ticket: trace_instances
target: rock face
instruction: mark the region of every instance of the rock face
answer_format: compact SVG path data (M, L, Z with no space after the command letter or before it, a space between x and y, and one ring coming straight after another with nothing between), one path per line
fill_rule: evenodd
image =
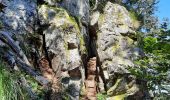
M6 31L9 31L11 33L20 34L33 33L34 31L35 23L34 23L36 19L37 14L36 10L37 8L36 1L34 0L2 0L2 2L0 2L6 6L3 10L4 12L5 13L0 13L0 20L2 21L4 28L2 28Z
M132 26L131 20L129 16L128 11L123 7L119 5L115 4L113 4L109 2L110 3L107 3L104 9L104 13L100 15L100 17L98 21L99 32L97 34L97 46L98 46L97 50L99 58L102 63L102 65L101 65L103 69L108 68L109 68L109 74L115 73L119 73L121 72L123 74L128 72L126 68L129 66L133 66L133 64L130 58L131 51L130 51L134 44L134 41L128 36L135 33L131 30Z
M62 2L62 6L68 10L73 16L81 17L82 18L83 17L86 22L89 22L89 9L90 11L89 4L89 0L63 0Z
M50 24L50 26L45 30L44 30L43 34L45 34L45 37L46 45L48 49L48 51L60 57L57 58L60 58L60 61L57 61L66 69L70 69L70 70L75 68L81 66L79 51L78 47L79 47L79 37L80 32L78 28L77 24L73 18L69 16L67 12L63 9L61 8L57 8L49 7L45 5L42 5L39 10L39 14L42 22L42 24ZM69 67L68 65L69 63Z
M99 17L92 17L95 16L99 16L98 12L94 13L96 15L92 15L91 20L92 25L98 24L98 28L95 30L98 30L97 35L97 43L96 41L97 47L97 51L99 60L101 65L100 65L102 70L105 82L107 89L107 93L110 97L110 99L108 100L123 100L120 98L124 98L130 96L128 95L133 95L138 92L139 88L139 84L136 84L135 78L133 79L130 78L129 75L130 72L128 70L129 68L134 66L132 59L131 59L133 55L133 49L135 46L135 41L131 37L135 37L135 33L133 30L132 22L128 12L124 7L117 4L114 4L110 2L108 2L104 8L102 13L101 13ZM144 94L142 96L137 99L139 99L143 98ZM98 18L98 22L97 19L95 19Z
M80 71L82 67L82 63L80 53L79 55L80 39L80 32L77 24L73 17L69 16L69 14L63 8L55 7L51 7L46 5L42 5L39 9L39 13L41 22L41 24L50 24L48 28L42 32L45 34L45 38L47 49L48 47L48 52L52 54L54 56L51 58L53 70L56 72L56 75L61 77L61 80L64 80L66 78L70 79L68 80L70 81L66 82L63 81L63 89L65 89L69 91L68 93L71 93L72 99L74 98L74 99L78 100L79 96L80 87L81 83L81 73Z
M81 48L83 52L81 52L82 56L83 54L87 56L88 54L86 53L90 50L88 49L89 47L89 41L90 43L89 36L88 28L89 20L89 15L90 11L89 0L63 0L61 4L61 6L65 8L67 10L68 10L71 15L75 17L78 25L79 26L82 37L82 40L85 40L85 44L80 46L82 47Z
M40 27L41 34L38 34L38 36L44 36L42 40L40 38L41 43L43 41L44 48L48 54L42 56L38 59L40 63L39 64L42 68L40 70L42 75L50 79L50 81L56 80L62 83L58 86L53 86L60 90L53 90L53 92L58 92L65 93L65 96L69 98L69 100L79 100L82 91L81 87L84 87L84 83L88 90L87 97L90 96L95 100L97 92L106 92L108 96L108 100L121 100L125 98L129 100L141 100L147 97L147 92L145 89L146 82L141 80L137 80L134 76L130 75L129 68L134 67L133 60L134 56L144 55L140 49L135 47L135 39L134 41L135 34L133 22L128 12L125 7L109 2L107 2L102 12L96 10L90 14L89 0L38 0L46 3L44 4L37 5L37 0L2 0L2 3L8 7L4 7L4 13L0 12L0 19L2 22L3 26L2 30L6 31L17 36L20 34L28 34L36 32L36 25ZM63 100L60 98L55 98L54 96L53 100ZM87 63L86 59L90 59L89 63ZM39 52L45 53L43 50ZM57 81L54 85L58 85ZM47 60L46 56L50 58ZM46 67L48 64L48 70Z

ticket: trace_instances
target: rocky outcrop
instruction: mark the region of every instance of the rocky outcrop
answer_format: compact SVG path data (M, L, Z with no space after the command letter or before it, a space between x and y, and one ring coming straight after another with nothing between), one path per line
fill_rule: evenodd
M121 74L128 73L127 67L129 66L133 66L133 64L131 60L130 59L132 53L131 50L133 48L134 44L134 40L130 38L131 35L135 35L135 33L136 32L132 31L132 24L131 19L129 15L127 10L123 7L117 4L113 4L109 2L110 3L107 3L104 9L104 13L100 15L98 22L99 32L98 30L97 37L97 50L100 61L101 63L102 61L102 65L101 65L103 69L108 68L109 68L109 72L108 74L116 73L120 73L121 71Z
M130 75L129 68L134 67L133 59L134 59L141 55L144 56L141 49L136 47L136 37L134 29L133 20L125 7L108 2L101 7L94 8L96 9L90 13L89 0L39 0L38 2L35 0L2 0L2 3L8 7L3 8L4 13L0 12L0 20L2 21L3 31L9 33L9 37L15 35L16 40L18 40L29 47L31 51L27 50L25 51L35 56L36 62L42 75L50 81L50 87L52 91L50 95L52 100L59 100L68 97L69 100L79 100L80 96L84 96L91 100L96 100L98 92L106 93L108 96L107 100L121 100L125 98L129 100L141 100L146 97L147 93L145 89L146 82L142 80L137 80L135 76ZM24 34L31 35L33 39L28 38L29 42L23 42L25 38L18 34ZM26 68L35 64L29 63L31 58L29 56L27 61L30 66L26 66ZM21 54L19 47L18 51L14 50L14 53ZM99 8L101 9L104 5L103 11L96 10ZM57 96L60 91L63 96ZM22 45L15 43L18 47ZM0 36L0 40L5 37ZM30 44L28 44L34 42L38 44ZM23 56L26 58L27 54ZM86 91L83 91L84 87ZM84 94L80 92L85 92Z
M95 11L91 17L91 24L93 28L96 28L97 39L96 46L99 62L100 69L103 75L103 81L106 86L105 87L107 91L107 95L110 96L107 100L122 100L122 99L135 94L140 91L141 88L139 87L140 85L136 83L136 79L134 78L132 79L130 75L129 68L134 67L133 61L132 60L134 52L135 42L134 38L135 36L135 32L133 27L132 20L130 16L128 11L122 6L108 2L104 8L102 13L96 12ZM144 94L140 97L139 95L138 99L144 98ZM141 92L142 95L145 92Z
M45 24L49 24L49 27L43 31L44 36L45 34L46 47L48 48L48 52L52 57L50 58L52 62L52 67L57 77L61 77L63 88L62 90L65 89L71 97L77 100L78 100L79 96L80 87L81 83L81 72L82 66L81 55L79 54L80 48L79 50L81 38L80 35L80 31L78 26L74 18L70 16L67 12L67 11L62 8L58 7L53 7L45 5L42 5L39 9L39 16L42 25ZM69 80L69 82L65 82L64 79L65 79L68 78Z

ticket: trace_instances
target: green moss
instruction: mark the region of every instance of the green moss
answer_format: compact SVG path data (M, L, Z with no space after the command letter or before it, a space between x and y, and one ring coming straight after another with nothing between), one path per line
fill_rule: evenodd
M68 20L73 24L75 28L78 32L79 33L80 33L80 29L77 23L76 22L75 18L71 16L69 16Z
M112 52L114 52L115 53L118 49L119 51L119 47L120 48L118 43L116 43L112 48Z
M140 24L139 20L138 22L138 17L136 13L133 11L129 11L129 14L132 21L133 26L135 29L139 28Z
M79 35L80 47L81 54L87 54L87 48L86 50L84 39L82 35Z
M123 15L120 11L118 14L118 18L122 18L123 16Z
M124 25L120 25L119 28L122 30L128 30L129 28L130 27L126 24L122 24Z
M117 95L110 98L109 100L125 100L125 97L128 95L124 94L120 94L122 95Z
M132 39L127 36L123 38L126 40L126 41L128 45L129 46L133 44L134 42Z
M81 83L81 87L80 90L81 88L80 92L81 97L82 96L86 95L86 90L84 82L82 85ZM80 100L81 100L81 99L80 98Z
M44 5L46 4L40 6L48 8L51 9L53 9L58 12L59 11L65 11L63 8L51 6L49 5Z
M129 11L130 18L133 20L138 20L137 15L134 11Z
M99 25L102 25L104 21L105 17L104 14L100 14L98 22L99 22Z
M98 93L97 96L97 100L106 100L107 96L106 94Z
M64 23L64 24L58 26L58 27L62 27L64 31L65 30L67 29L71 26L74 26L75 30L73 30L78 32L76 33L80 33L80 30L77 23L76 24L76 20L74 19L75 18L68 14L68 13L65 9L58 7L54 7L46 5L42 5L42 8L45 9L44 18L47 20L49 18L48 11L50 9L54 10L56 13L55 18L53 19L55 24L57 25L58 23L59 25L58 21L59 21L64 18L65 18ZM56 20L56 24L55 22Z
M107 91L107 95L113 95L115 91L115 90L121 82L123 79L124 78L118 78L116 81L115 85L112 87Z
M106 65L111 64L114 62L107 60L103 63L102 68L104 70L106 70L108 66Z
M126 93L129 95L131 95L137 92L138 90L139 92L139 89L136 84L131 86L128 84L127 87L129 88Z

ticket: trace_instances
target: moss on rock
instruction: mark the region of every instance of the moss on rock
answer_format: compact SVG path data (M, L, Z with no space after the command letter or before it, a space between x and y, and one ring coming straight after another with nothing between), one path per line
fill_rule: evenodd
M125 94L120 94L122 95L118 95L108 98L108 100L125 100L125 99L127 95Z
M44 20L50 23L54 23L56 27L64 28L62 29L64 30L68 29L73 26L75 29L74 31L79 31L76 33L80 33L80 31L76 22L74 18L75 17L73 17L67 13L68 12L64 9L59 7L55 7L47 5L43 5L40 7L40 11ZM72 31L71 29L70 31Z

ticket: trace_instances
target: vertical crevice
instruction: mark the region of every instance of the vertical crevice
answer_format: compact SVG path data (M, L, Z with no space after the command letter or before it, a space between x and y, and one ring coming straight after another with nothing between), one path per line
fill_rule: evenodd
M38 26L37 33L41 35L42 37L42 48L44 52L46 60L47 59L48 60L50 68L52 68L52 65L50 57L49 59L48 49L46 45L46 37L44 33L43 35L43 31L47 29L50 25L51 24L47 24L41 25L39 19L37 23Z
M42 35L43 39L43 47L45 55L45 57L49 63L50 68L52 68L52 63L50 58L49 57L48 50L46 44L46 40L45 42L46 39L45 34Z
M104 86L103 85L105 92L107 89L106 84L106 80L105 80L103 71L101 67L100 60L98 56L97 49L96 45L97 37L96 27L92 26L88 26L89 40L87 48L88 48L88 63L87 61L85 69L86 77L85 83L86 89L86 99L95 100L97 99L97 92L100 92L100 90L97 84L100 82L99 79L99 78L102 79Z
M43 35L43 31L47 29L49 29L47 28L51 25L49 24L43 24L42 26L40 19L39 20L38 8L36 12L37 12L37 19L36 23L37 27L36 26L37 33L41 35L42 37L42 48L44 52L45 56L45 57L47 60L49 64L50 68L52 68L52 63L48 53L48 49L46 45L46 37L44 33ZM48 3L43 0L37 0L37 6L45 4L46 4Z
M95 27L91 26L89 26L89 42L90 40L89 45L90 50L89 51L90 57L96 57L97 53L96 47L97 33Z
M100 82L99 79L100 76L102 80L104 85L104 90L107 91L106 81L104 76L103 69L101 67L101 63L98 55L96 43L97 39L97 33L96 28L98 28L98 25L96 24L93 26L89 26L89 30L90 42L89 41L90 45L89 43L90 49L90 57L96 57L96 81L99 82ZM100 93L100 90L99 91Z

